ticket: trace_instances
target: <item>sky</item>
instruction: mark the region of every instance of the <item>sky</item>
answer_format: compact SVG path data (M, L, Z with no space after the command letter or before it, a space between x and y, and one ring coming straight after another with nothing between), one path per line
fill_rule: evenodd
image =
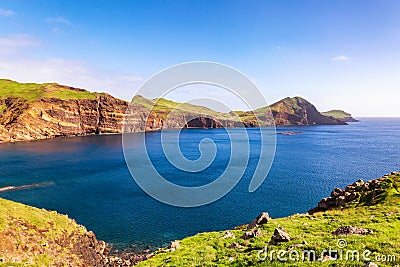
M400 12L400 1L395 0L325 1L252 1L216 0L110 1L90 0L86 1L0 0L0 77L23 82L56 82L95 91L107 92L119 98L130 100L143 82L156 73L173 65L191 61L211 61L228 65L241 71L255 82L266 97L269 104L288 96L301 96L312 102L320 110L343 109L357 116L400 116L399 102L400 96ZM203 90L218 95L212 88L201 87ZM183 100L182 96L176 94L171 96L176 100ZM186 95L195 94L197 90L187 90ZM223 91L219 96L226 99Z

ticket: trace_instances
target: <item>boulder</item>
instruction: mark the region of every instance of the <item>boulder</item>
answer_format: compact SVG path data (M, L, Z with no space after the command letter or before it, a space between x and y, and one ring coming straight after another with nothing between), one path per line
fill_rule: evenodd
M358 235L364 235L373 234L373 230L364 228L361 228L353 226L342 226L332 233L335 236L340 236L357 234Z
M278 228L276 228L272 237L269 243L271 245L275 245L279 242L286 242L290 241L290 237L289 234Z
M262 233L260 229L258 228L254 228L256 229L253 229L244 233L241 237L241 238L247 240L245 239L249 239L255 237L262 236Z
M268 223L271 219L271 218L267 212L263 212L257 216L247 227L247 229L252 229L256 227L257 226L262 225Z
M224 238L235 238L235 236L233 232L229 231L225 232L225 234L221 237Z
M169 246L170 251L172 251L172 252L179 248L180 248L180 242L177 240L173 241L172 241Z

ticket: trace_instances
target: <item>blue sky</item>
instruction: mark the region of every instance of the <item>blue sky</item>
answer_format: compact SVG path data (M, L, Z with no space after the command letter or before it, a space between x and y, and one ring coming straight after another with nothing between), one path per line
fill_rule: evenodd
M400 116L399 105L400 93L400 1L235 1L60 1L40 1L2 0L0 4L0 77L25 82L55 82L84 88L94 91L105 91L124 99L130 99L141 83L155 73L167 67L184 62L201 60L218 62L229 65L242 71L256 82L270 103L287 96L302 96L314 103L321 110L340 108L350 112L357 116Z

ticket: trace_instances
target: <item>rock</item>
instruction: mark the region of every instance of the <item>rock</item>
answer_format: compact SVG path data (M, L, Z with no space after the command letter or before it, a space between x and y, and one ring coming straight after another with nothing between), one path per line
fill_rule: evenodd
M290 241L290 237L289 234L278 228L276 228L273 235L270 240L269 244L274 245L275 245L279 242L286 242Z
M229 246L229 248L234 249L239 249L243 248L243 246L235 242L233 243L231 243L233 244Z
M255 237L262 236L262 233L260 229L258 228L254 228L256 229L253 229L244 233L241 237L243 239L249 239Z
M268 223L271 219L271 218L267 212L263 212L257 216L247 227L247 229L251 229L256 227L257 226L262 225Z
M364 265L361 267L378 267L378 265L373 262L369 262Z
M346 202L346 196L340 196L336 198L335 205L336 207L344 205Z
M358 235L364 235L373 234L373 232L371 229L361 228L353 226L342 226L332 233L335 236L340 236L357 234Z
M332 197L336 197L343 194L345 191L339 188L335 188L331 193L330 197L331 196Z
M336 260L336 259L328 255L326 255L321 259L320 260L321 262L325 262L329 261Z
M233 232L229 231L225 232L225 234L221 237L224 238L235 238L235 236Z
M169 246L170 251L172 251L172 252L179 248L180 248L180 242L177 240L173 241L172 241Z

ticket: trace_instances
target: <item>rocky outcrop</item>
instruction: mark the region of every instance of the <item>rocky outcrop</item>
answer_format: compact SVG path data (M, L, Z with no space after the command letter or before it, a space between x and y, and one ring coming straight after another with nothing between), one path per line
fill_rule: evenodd
M383 176L383 177L365 182L363 180L359 180L351 184L346 186L344 190L339 188L334 189L331 193L330 197L324 198L319 202L317 206L309 210L308 213L312 214L316 212L320 212L342 207L352 204L371 205L375 205L378 201L383 199L388 186L392 186L393 181L388 177L392 175L399 176L400 173L392 172L391 174Z

